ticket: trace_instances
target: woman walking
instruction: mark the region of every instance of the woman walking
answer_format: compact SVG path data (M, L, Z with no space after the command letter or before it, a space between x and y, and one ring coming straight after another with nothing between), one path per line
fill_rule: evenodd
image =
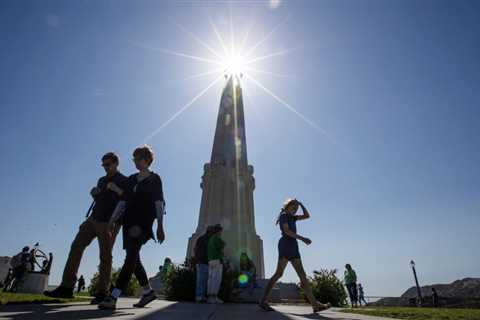
M300 279L302 287L308 300L312 306L314 312L318 312L329 308L330 304L323 304L317 301L313 295L312 291L302 264L297 239L309 245L313 242L309 239L298 234L297 235L296 221L303 220L310 218L310 214L302 203L295 199L288 199L284 204L279 215L276 223L279 224L282 236L279 241L278 246L279 257L276 270L266 287L263 296L259 302L259 306L266 311L274 311L267 302L270 293L277 281L281 278L286 267L289 261L291 263ZM303 215L296 215L300 206L302 209Z
M140 250L145 243L154 237L152 230L153 223L156 217L158 224L156 232L157 239L160 244L164 241L165 237L163 226L163 219L165 202L164 201L161 179L159 175L149 170L149 168L155 158L152 149L148 146L143 146L135 150L133 154L133 160L139 172L129 177L129 192L126 203L123 201L118 204L113 215L109 222L111 230L114 230L114 225L123 215L123 246L126 251L126 257L118 278L114 287L109 296L98 305L99 309L115 309L117 299L126 288L133 272L143 289L142 297L138 303L134 304L134 307L143 307L150 302L156 299L155 291L151 288L144 268L140 259Z

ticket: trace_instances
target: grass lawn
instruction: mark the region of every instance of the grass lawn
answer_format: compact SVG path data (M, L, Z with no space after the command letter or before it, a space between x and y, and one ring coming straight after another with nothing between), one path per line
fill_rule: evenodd
M376 316L389 317L399 319L426 320L480 320L480 309L447 309L443 308L439 309L427 308L417 308L395 307L365 307L367 308L347 309L340 310L342 312Z
M74 302L78 302L89 301L89 299L84 297L75 297L72 299L66 299L50 298L43 295L37 294L10 293L0 292L0 305L11 304L17 304L40 303L59 303Z

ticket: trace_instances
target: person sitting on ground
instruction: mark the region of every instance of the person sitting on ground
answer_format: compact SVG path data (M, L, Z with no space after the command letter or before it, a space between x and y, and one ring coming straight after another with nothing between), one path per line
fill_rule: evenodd
M315 313L329 308L330 304L324 304L316 300L314 296L303 266L300 254L297 239L308 245L312 244L311 240L298 234L297 231L296 222L310 218L310 213L302 203L295 199L287 199L284 203L278 216L276 223L280 226L280 230L282 235L278 243L278 258L277 269L265 288L263 295L259 303L259 307L266 311L273 311L274 309L269 305L267 301L271 291L275 285L277 281L281 278L286 267L289 261L291 263L300 279L303 290ZM296 215L300 206L303 213L302 215Z
M195 302L206 302L206 295L208 280L208 272L209 268L208 259L208 243L214 229L213 226L208 226L206 232L201 236L197 240L195 244L193 255L193 260L195 261L196 271L196 289Z
M212 234L209 239L208 244L208 263L209 265L208 274L207 295L208 293L207 303L216 304L220 304L224 302L217 297L221 286L223 270L223 263L225 243L222 239L221 236L223 230L222 226L218 224L213 227Z
M253 262L248 256L246 252L242 252L240 258L240 262L239 267L241 275L246 276L246 278L247 282L245 284L241 283L239 284L245 286L249 288L249 293L251 294L253 293L253 289L257 286L256 281L256 268Z
M352 307L352 308L357 307L357 303L358 299L357 294L357 287L356 283L357 281L357 277L355 272L349 263L345 265L344 279L345 285L347 288Z

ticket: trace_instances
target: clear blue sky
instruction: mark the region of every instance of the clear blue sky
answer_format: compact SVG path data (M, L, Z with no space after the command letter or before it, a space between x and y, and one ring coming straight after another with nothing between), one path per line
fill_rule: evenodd
M252 46L289 15L289 19L256 50L258 56L291 48L297 49L258 63L256 67L289 77L255 74L255 78L328 133L331 139L309 125L245 78L244 83L248 155L256 176L255 204L257 233L263 238L267 276L272 274L277 258L278 227L273 224L282 201L290 195L303 200L314 217L298 225L300 233L313 239L313 245L300 247L307 272L321 268L342 268L347 261L355 267L368 295L399 295L413 283L408 261L416 260L421 284L448 282L468 276L479 277L480 177L480 3L473 1L283 1L276 9L260 1L232 6L235 35L239 38L254 19L255 23L246 46ZM68 249L90 203L89 191L103 171L99 165L101 155L110 149L120 153L122 172L132 174L131 151L218 75L185 80L188 76L210 70L212 66L144 47L168 49L213 58L209 52L173 22L177 22L220 51L220 47L208 19L209 14L227 40L229 36L229 5L224 3L179 3L164 1L0 1L0 177L0 255L12 255L23 246L40 241L44 249L55 254L51 283L59 283ZM151 241L142 252L148 273L153 275L166 255L178 263L184 260L188 238L196 228L201 192L199 185L204 163L209 161L222 81L149 141L158 155L153 168L162 175L169 212L165 222L167 240L161 247ZM93 244L87 251L79 272L89 278L98 264L97 244ZM114 252L114 266L119 267L125 255L118 240ZM293 270L289 267L284 280L297 281Z

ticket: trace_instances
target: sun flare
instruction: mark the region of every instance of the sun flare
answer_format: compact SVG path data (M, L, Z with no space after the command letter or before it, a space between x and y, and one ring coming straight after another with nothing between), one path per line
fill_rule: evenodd
M327 132L314 122L306 117L295 108L268 88L256 78L256 75L266 75L276 77L291 77L288 75L284 75L256 67L259 62L288 54L296 49L290 48L261 55L255 54L256 50L260 47L288 21L289 15L284 19L269 32L251 46L247 46L249 35L253 33L253 23L244 35L242 40L235 44L235 38L232 17L230 15L230 41L226 42L224 37L211 18L209 16L209 21L218 42L216 47L203 40L195 34L174 21L172 21L180 30L187 34L200 45L209 51L212 56L207 57L161 48L155 48L143 45L137 46L147 49L203 63L208 69L201 73L190 75L183 80L205 77L216 74L218 76L211 82L158 128L146 137L146 141L151 139L185 111L189 108L211 88L223 78L234 77L234 81L243 78L259 88L275 100L282 106L294 114L311 127L328 137Z

